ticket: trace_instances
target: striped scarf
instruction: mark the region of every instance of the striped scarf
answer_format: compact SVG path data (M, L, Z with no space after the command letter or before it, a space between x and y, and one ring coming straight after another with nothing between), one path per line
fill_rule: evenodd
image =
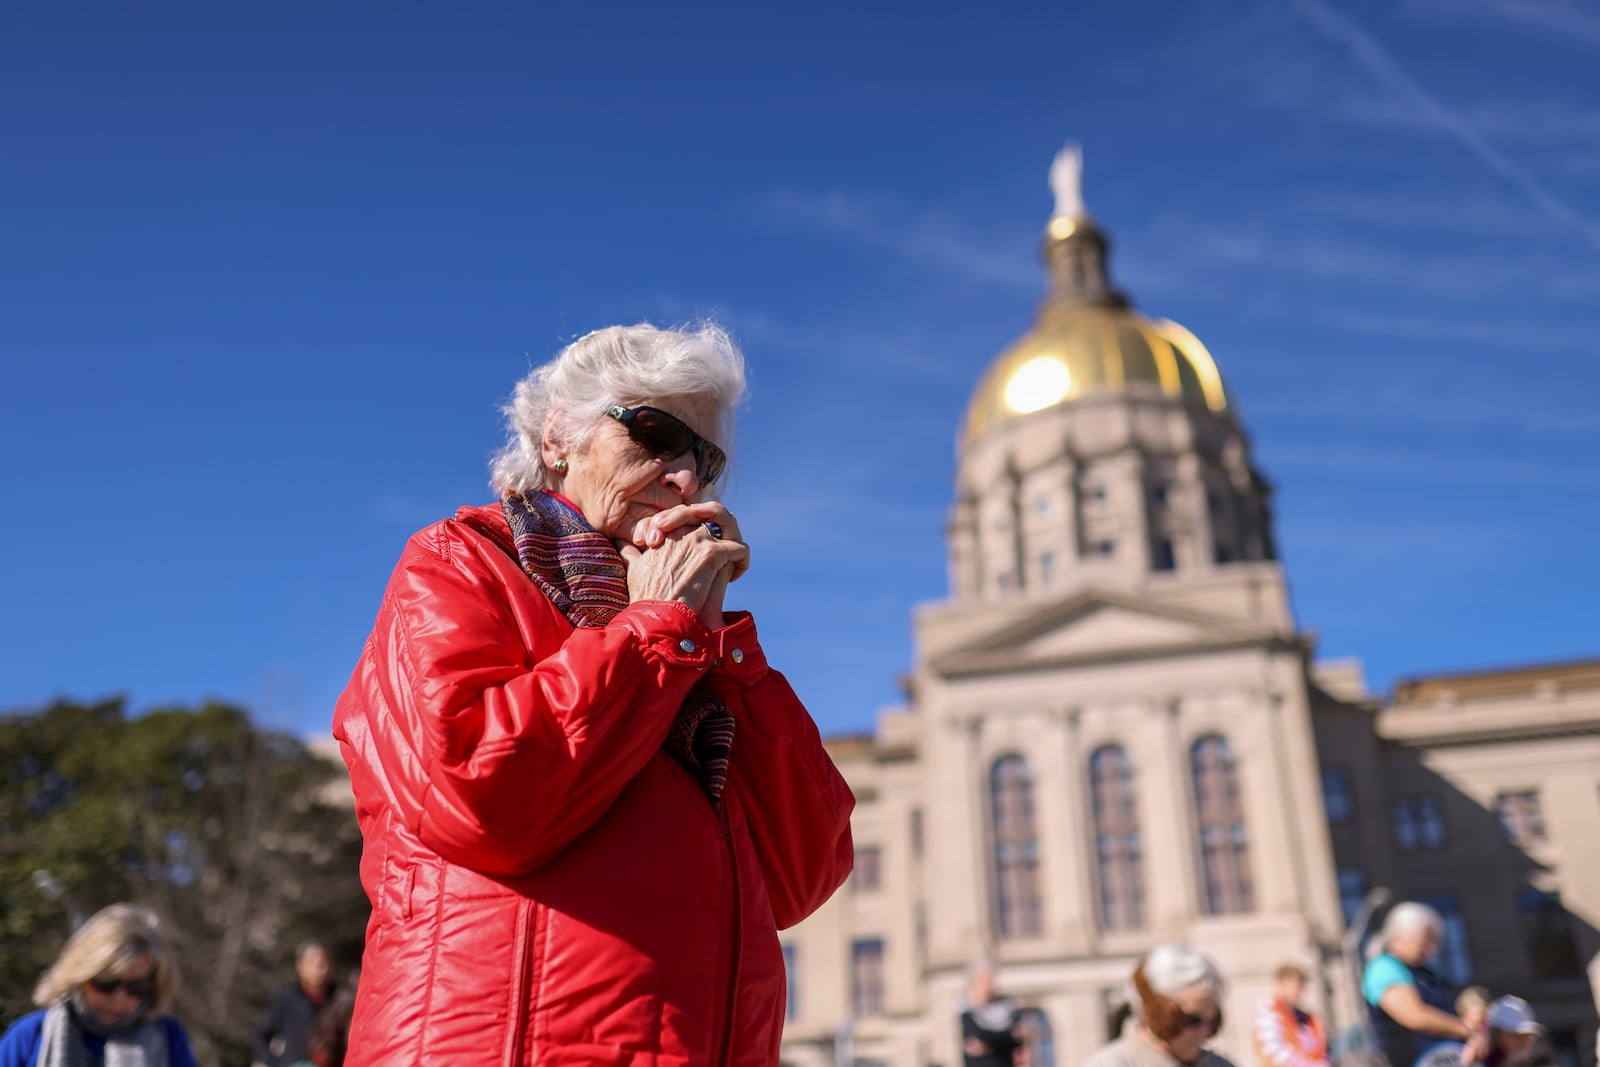
M575 627L601 627L630 603L625 561L609 539L592 528L582 515L551 493L535 492L524 495L508 492L502 499L502 507L512 531L517 558L523 571ZM662 747L698 778L713 804L718 804L726 781L735 721L725 703L701 691L697 684L681 705Z

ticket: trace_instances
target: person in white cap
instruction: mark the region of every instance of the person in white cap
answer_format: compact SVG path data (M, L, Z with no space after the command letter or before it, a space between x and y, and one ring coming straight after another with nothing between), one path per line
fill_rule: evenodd
M1521 998L1514 996L1501 996L1490 1005L1488 1018L1492 1047L1483 1067L1530 1067L1534 1065L1555 1063L1554 1058L1543 1041L1546 1029L1537 1020L1529 1004Z
M1082 1067L1231 1067L1231 1062L1203 1047L1221 1028L1222 979L1209 958L1182 945L1163 945L1152 950L1136 967L1130 979L1129 999L1137 1025L1125 1031L1124 1035L1089 1058Z

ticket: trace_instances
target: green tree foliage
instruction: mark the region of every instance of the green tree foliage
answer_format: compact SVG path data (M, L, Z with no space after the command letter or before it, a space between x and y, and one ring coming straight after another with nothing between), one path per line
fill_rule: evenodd
M248 1064L251 1038L267 1001L291 976L292 948L306 936L322 938L346 967L357 963L368 909L358 878L360 840L343 769L294 738L259 728L238 708L217 704L130 716L121 700L89 705L59 702L41 710L0 717L0 1024L30 1010L32 987L71 931L72 911L85 915L118 900L133 900L157 910L176 947L185 983L174 1012L190 1031L202 1064ZM48 871L63 892L52 900L49 879L41 889L39 871Z

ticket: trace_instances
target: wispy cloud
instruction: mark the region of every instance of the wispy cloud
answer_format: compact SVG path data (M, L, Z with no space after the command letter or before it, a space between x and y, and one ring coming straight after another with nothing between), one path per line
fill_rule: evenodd
M1593 245L1600 249L1600 223L1557 195L1529 171L1497 148L1478 128L1425 87L1377 39L1323 0L1291 0L1292 8L1322 37L1345 48L1358 65L1431 129L1454 138L1485 166L1520 189L1539 209L1558 222L1569 225Z
M1387 241L1365 240L1304 227L1272 226L1259 221L1200 220L1166 213L1152 220L1143 237L1182 254L1195 274L1227 267L1244 269L1267 282L1284 277L1378 288L1393 294L1471 301L1510 294L1535 295L1544 300L1590 302L1600 295L1600 263L1574 264L1571 259L1541 251L1508 252L1497 248L1471 252Z
M1600 110L1557 99L1542 100L1500 101L1460 108L1457 113L1463 122L1484 137L1508 143L1568 146L1600 142ZM1434 116L1401 99L1349 93L1339 103L1346 118L1370 125L1413 130L1431 130L1439 128Z
M1280 474L1351 476L1374 484L1380 481L1414 483L1435 488L1442 483L1458 483L1469 486L1544 485L1571 485L1574 471L1571 465L1553 463L1543 458L1504 458L1486 447L1473 451L1460 450L1421 452L1398 441L1388 448L1362 444L1328 445L1324 443L1278 446L1264 452L1263 461L1269 469Z
M1348 309L1335 310L1307 309L1306 317L1313 321L1358 335L1389 339L1457 342L1521 353L1531 348L1564 351L1590 359L1600 359L1600 325L1561 321L1488 319L1479 316L1406 313L1386 313Z
M815 228L869 248L888 251L909 262L939 266L971 281L1038 291L1041 285L1040 273L1029 254L1026 234L1002 238L974 233L968 224L942 213L912 211L893 197L845 191L817 192L778 190L757 199L753 205L762 217L789 225Z
M1292 195L1285 208L1299 219L1358 224L1385 231L1475 235L1497 235L1547 226L1547 218L1516 198L1484 194L1457 196L1436 192L1422 193L1399 190L1378 193L1335 190L1314 190Z
M1600 151L1595 152L1581 152L1569 155L1560 161L1559 166L1564 173L1575 176L1586 177L1600 177Z
M1600 45L1600 15L1592 5L1581 5L1570 0L1408 0L1407 9L1424 13L1440 19L1490 21L1507 26L1554 35L1562 39Z

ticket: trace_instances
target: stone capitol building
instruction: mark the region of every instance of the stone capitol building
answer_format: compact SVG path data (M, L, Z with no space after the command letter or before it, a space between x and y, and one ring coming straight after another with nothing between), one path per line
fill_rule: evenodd
M1218 1048L1243 1067L1253 1064L1248 1021L1281 963L1297 962L1312 974L1310 1001L1336 1034L1358 1020L1352 923L1367 898L1427 901L1447 919L1438 968L1458 984L1476 983L1531 1000L1564 1064L1593 1064L1600 948L1600 660L1404 680L1385 698L1366 692L1359 662L1316 663L1312 639L1295 624L1274 542L1270 490L1211 353L1182 325L1140 314L1110 278L1107 234L1081 204L1078 150L1069 146L1050 171L1057 203L1042 245L1049 290L1032 325L981 374L965 414L947 530L950 592L913 610L914 654L903 706L882 711L871 734L830 740L830 751L857 794L855 875L820 912L782 935L790 982L783 1060L793 1067L960 1067L958 1015L971 965L991 961L1000 991L1021 1006L1033 1067L1071 1067L1108 1040L1124 983L1142 952L1176 939L1210 954L1229 981Z

